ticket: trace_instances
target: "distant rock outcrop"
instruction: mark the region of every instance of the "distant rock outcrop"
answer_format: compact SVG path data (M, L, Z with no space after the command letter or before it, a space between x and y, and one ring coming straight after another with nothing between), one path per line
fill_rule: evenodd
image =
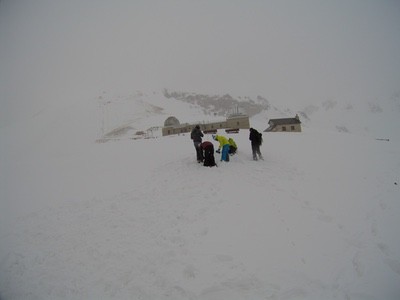
M172 98L195 105L202 107L205 114L212 114L220 116L225 116L231 114L234 109L239 109L243 113L251 117L261 112L261 111L270 109L270 105L267 99L266 99L258 95L256 101L255 101L248 97L242 98L233 98L230 94L220 95L209 95L184 92L169 91L164 88L163 94L168 99Z

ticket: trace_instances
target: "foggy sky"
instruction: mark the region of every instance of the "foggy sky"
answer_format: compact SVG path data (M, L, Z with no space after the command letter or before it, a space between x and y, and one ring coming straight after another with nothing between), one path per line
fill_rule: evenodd
M400 0L334 0L274 1L204 0L200 1L168 0L136 0L132 1L80 0L63 1L53 0L0 0L0 9L0 127L15 119L30 116L47 105L94 97L101 91L114 91L118 93L129 93L138 90L156 90L164 88L210 94L261 95L273 102L302 103L330 99L374 99L400 91Z

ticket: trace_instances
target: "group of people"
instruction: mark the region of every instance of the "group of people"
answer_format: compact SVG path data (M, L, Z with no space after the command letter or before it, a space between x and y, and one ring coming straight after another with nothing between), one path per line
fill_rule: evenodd
M196 125L191 134L191 139L193 140L194 146L196 150L196 155L198 163L203 163L204 166L212 167L218 165L215 163L214 150L214 146L212 142L208 141L201 141L204 136L201 130L199 125ZM236 153L238 148L236 142L231 138L227 138L221 135L212 135L213 140L219 142L219 146L215 153L221 153L221 161L229 162L229 156ZM253 160L263 159L262 155L260 151L260 147L262 143L262 134L255 129L250 128L250 132L249 139L251 142L252 152L253 156Z

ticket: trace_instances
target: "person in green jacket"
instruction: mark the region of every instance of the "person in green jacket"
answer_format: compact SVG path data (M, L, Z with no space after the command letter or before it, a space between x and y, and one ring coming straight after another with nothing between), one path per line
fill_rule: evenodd
M217 151L216 151L217 153L221 152L221 161L224 161L229 162L229 146L230 146L227 138L223 136L217 135L213 135L213 138L214 140L219 142L219 147Z
M237 146L234 140L232 139L234 138L229 138L228 141L230 146L229 150L229 154L233 155L234 154L235 154L237 150Z

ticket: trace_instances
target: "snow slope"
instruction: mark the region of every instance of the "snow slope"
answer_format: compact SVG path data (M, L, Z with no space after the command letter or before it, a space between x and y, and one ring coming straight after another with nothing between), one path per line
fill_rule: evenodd
M398 140L380 141L372 137L305 127L303 133L295 134L264 133L263 153L266 161L252 162L248 133L245 129L233 136L239 147L238 154L228 163L219 163L218 168L206 168L196 163L193 145L188 135L133 140L125 139L96 143L99 132L99 109L97 101L85 101L60 108L49 107L23 123L0 129L0 185L1 194L0 213L0 299L322 299L400 299L400 242L398 235L400 208L399 196L400 162ZM150 104L164 109L162 114L154 112L130 125L145 128L150 117L165 119L171 112L198 121L203 117L199 109L179 104L172 109L162 100ZM257 117L251 120L252 127L264 130L265 124Z

